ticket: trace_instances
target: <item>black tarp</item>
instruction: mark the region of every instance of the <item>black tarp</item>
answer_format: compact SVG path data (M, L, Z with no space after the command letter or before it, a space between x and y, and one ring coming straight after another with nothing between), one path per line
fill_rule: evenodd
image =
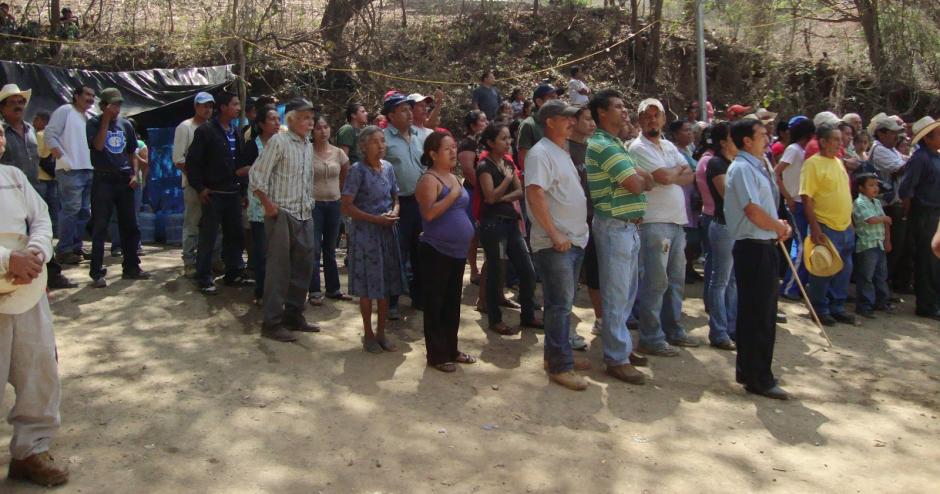
M15 83L22 89L32 89L32 95L27 110L28 122L35 113L42 110L52 112L61 105L71 101L72 88L80 84L89 85L98 91L107 87L117 87L124 97L122 115L133 116L140 129L174 127L181 121L192 116L193 110L192 98L199 90L216 94L235 79L231 65L206 67L109 72L58 67L10 61L0 61L0 84ZM97 114L97 106L91 110Z

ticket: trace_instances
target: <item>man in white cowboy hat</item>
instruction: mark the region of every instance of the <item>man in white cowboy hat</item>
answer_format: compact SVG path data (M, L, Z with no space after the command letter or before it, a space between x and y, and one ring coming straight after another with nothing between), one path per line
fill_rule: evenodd
M436 126L439 124L444 94L442 90L437 90L433 98L430 96L425 96L419 93L413 93L408 96L409 101L415 102L412 109L413 117L413 124L424 139L431 134ZM428 108L433 105L430 110Z
M12 457L8 477L24 479L46 486L62 484L68 480L68 469L56 463L48 451L50 442L60 425L59 411L60 393L51 311L45 291L45 263L52 255L52 230L46 204L29 183L23 172L11 166L0 165L0 211L5 212L0 217L0 383L10 382L16 392L16 399L8 420L15 427L10 447ZM5 147L5 138L0 133L0 155ZM4 393L0 390L0 402Z
M39 182L39 151L37 138L34 128L24 120L25 110L31 95L31 90L22 90L15 84L6 84L0 91L0 114L3 118L3 129L7 144L0 161L20 169L35 188ZM49 272L47 285L49 289L66 288L73 288L77 286L61 273L61 267L55 259L50 259L48 266Z
M837 322L854 325L855 317L845 311L845 302L848 296L847 292L853 268L852 260L855 244L855 233L852 227L852 200L847 172L837 154L842 144L842 135L837 124L823 123L816 131L820 152L804 162L800 179L800 194L808 223L808 229L813 245L824 245L827 237L833 243L843 262L843 268L830 276L818 276L810 269L808 295L823 325L833 325Z
M904 174L899 187L899 195L903 204L904 216L909 217L914 239L916 314L920 316L940 320L940 259L932 255L931 242L931 235L940 221L940 149L940 122L928 116L919 120L913 125L914 137L911 144L917 147L905 167Z

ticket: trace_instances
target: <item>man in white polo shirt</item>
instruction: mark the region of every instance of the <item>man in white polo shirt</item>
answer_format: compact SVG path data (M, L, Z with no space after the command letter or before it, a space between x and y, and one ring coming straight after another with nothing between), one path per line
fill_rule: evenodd
M685 196L681 187L694 181L694 174L684 158L672 143L662 138L662 129L665 124L665 113L661 101L651 98L641 101L638 111L638 118L642 134L630 144L630 151L639 167L652 175L655 183L653 189L646 193L648 204L640 229L641 248L640 253L641 277L637 303L639 311L640 333L639 352L659 356L677 356L677 346L694 347L700 344L698 340L687 335L680 324L685 274L685 235L683 227L688 221L685 206Z

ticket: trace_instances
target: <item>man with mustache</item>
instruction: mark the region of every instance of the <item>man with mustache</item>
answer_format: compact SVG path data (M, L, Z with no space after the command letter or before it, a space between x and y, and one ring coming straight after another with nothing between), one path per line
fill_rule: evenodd
M0 89L0 112L4 121L3 128L7 143L6 150L0 159L4 163L17 167L24 173L35 189L39 183L39 156L37 138L34 128L24 121L25 110L32 90L21 91L17 84L9 84ZM49 289L68 288L73 288L77 286L61 273L61 266L54 258L48 262L49 275L46 283Z

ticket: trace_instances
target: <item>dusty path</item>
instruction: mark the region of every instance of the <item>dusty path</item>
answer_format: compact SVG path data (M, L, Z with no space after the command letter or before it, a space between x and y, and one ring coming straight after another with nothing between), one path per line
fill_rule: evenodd
M449 376L425 367L420 313L396 325L402 353L374 356L361 352L357 305L333 302L305 313L325 327L321 334L303 335L297 344L281 344L258 338L258 313L250 304L250 289L224 289L219 297L205 298L178 274L179 251L149 247L143 266L155 274L153 282L121 282L118 265L112 267L107 290L87 288L87 265L67 272L84 286L52 295L63 386L62 429L53 449L73 468L72 480L60 493L220 493L627 492L937 492L940 480L940 327L906 315L867 321L857 329L841 325L829 331L837 347L823 352L823 341L795 303L783 305L791 320L779 330L775 369L798 400L783 403L745 395L733 378L733 355L706 347L683 351L680 358L653 358L645 388L616 383L600 371L600 342L590 335L591 316L584 292L578 302L579 332L592 342L589 355L599 368L589 374L592 387L580 394L549 384L541 369L541 333L502 337L482 332L480 314L471 309L476 287L466 289L461 335L462 347L482 360ZM698 284L688 288L684 323L699 337L708 334ZM32 486L0 479L0 493L41 492ZM9 456L5 449L11 427L0 425L0 467L5 471Z

